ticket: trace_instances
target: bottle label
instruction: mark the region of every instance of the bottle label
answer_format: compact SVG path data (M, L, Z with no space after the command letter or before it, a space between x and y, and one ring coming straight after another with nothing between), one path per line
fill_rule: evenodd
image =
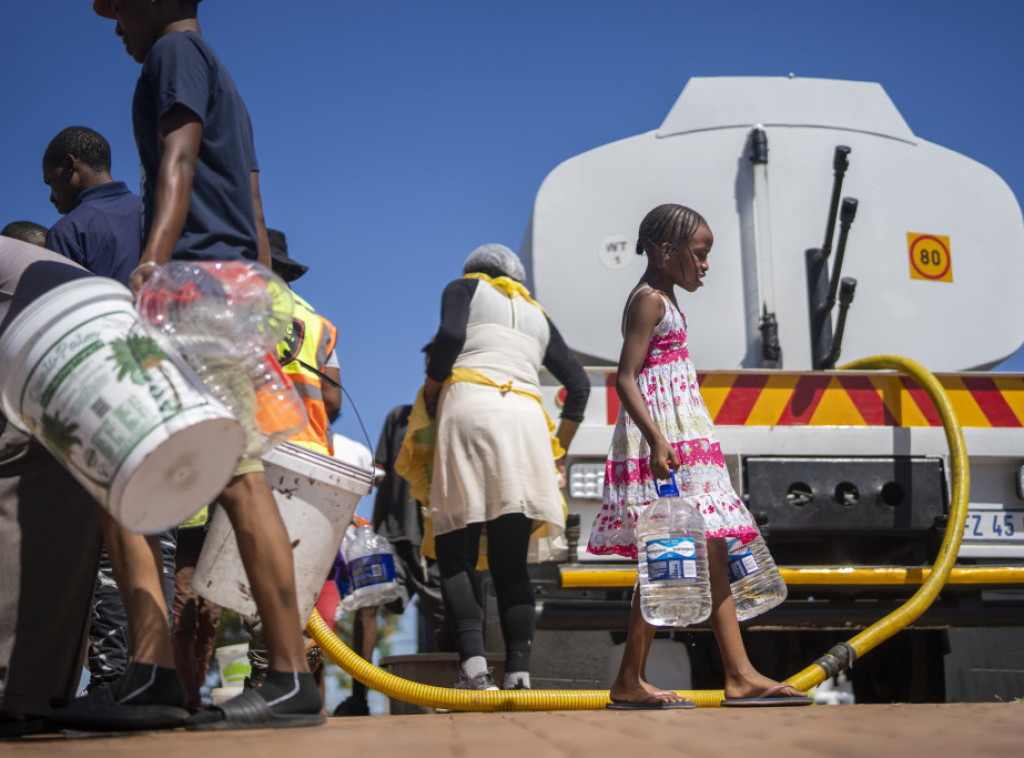
M349 564L353 587L357 590L368 586L394 581L396 576L393 556L389 554L375 554L354 559Z
M650 582L697 578L696 542L694 538L683 537L681 538L659 538L646 541L648 578Z
M734 548L739 552L730 552L728 560L728 565L730 582L735 582L760 570L760 568L748 548L744 547Z

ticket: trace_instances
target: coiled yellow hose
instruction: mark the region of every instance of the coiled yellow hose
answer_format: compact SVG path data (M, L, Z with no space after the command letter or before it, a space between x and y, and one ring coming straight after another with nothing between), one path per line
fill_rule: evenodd
M911 376L931 398L941 418L951 454L952 480L952 503L947 529L932 571L912 597L898 609L839 646L838 659L845 654L850 660L828 660L832 653L785 681L804 691L819 684L836 669L842 669L916 619L927 609L946 581L957 557L966 519L969 488L969 470L966 449L959 423L943 388L934 375L912 360L897 356L884 355L859 360L843 366L842 370L897 370ZM360 682L388 696L411 704L455 710L490 711L515 710L586 710L603 708L609 701L608 692L603 690L526 690L492 691L459 690L425 685L400 678L367 662L341 641L315 609L307 630L329 659ZM691 699L699 707L717 707L725 696L722 690L679 690L677 694Z
M858 360L842 366L840 370L897 370L909 375L925 390L940 415L950 453L952 473L952 499L947 528L931 573L914 594L902 606L844 643L856 658L861 656L918 618L931 604L947 580L958 555L967 515L969 494L969 466L966 447L959 421L941 384L933 374L915 361L900 356L883 355ZM817 685L832 673L826 656L787 680L791 685L806 690ZM848 660L842 668L846 667L854 661Z

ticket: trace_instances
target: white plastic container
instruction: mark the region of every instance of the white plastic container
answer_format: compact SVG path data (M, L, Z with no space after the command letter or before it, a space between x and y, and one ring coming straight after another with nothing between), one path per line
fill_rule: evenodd
M361 496L370 493L372 486L373 469L361 467L335 457L328 457L291 443L283 443L263 457L266 473L292 544L300 618L305 622L311 614ZM256 615L257 611L249 581L243 568L233 529L224 509L218 509L211 522L193 579L193 590L216 603L247 615Z
M738 538L727 539L728 551L728 562L731 592L734 598L737 618L742 622L763 614L784 602L788 594L787 588L762 538L758 536L755 540L744 546Z
M234 417L206 389L181 358L146 334L133 308L131 292L118 282L104 277L88 277L62 284L31 304L12 321L0 339L0 408L12 424L36 437L119 522L134 532L157 533L182 522L210 502L230 480L244 445L244 433Z
M248 658L248 643L245 642L217 648L214 653L218 666L222 687L242 689L245 678L251 674L251 665Z
M210 694L211 702L215 707L243 693L245 679L251 675L251 665L248 658L248 642L216 648L214 652L214 657L217 662L222 686L211 689Z
M701 622L709 617L712 607L708 570L708 560L704 521L693 505L680 495L673 475L671 483L657 485L659 498L642 511L637 523L638 579L642 615L647 623L657 626L681 627Z

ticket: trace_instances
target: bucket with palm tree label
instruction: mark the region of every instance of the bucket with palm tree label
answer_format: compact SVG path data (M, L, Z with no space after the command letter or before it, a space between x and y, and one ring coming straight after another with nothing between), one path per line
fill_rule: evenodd
M173 350L156 342L141 326L129 289L109 278L89 277L62 284L25 308L6 328L0 340L0 408L11 423L36 437L121 524L138 533L156 533L178 524L215 499L232 476L244 446L244 432L229 411L213 397Z

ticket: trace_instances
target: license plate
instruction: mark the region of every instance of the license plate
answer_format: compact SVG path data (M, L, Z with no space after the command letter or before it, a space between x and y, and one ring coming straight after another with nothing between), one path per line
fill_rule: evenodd
M981 509L969 506L963 537L964 541L985 541L1024 542L1024 509Z

